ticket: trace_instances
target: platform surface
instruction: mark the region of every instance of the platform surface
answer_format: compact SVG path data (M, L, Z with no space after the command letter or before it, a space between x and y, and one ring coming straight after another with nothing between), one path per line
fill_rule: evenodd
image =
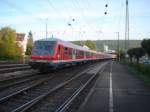
M79 110L79 112L150 112L150 88L145 85L140 79L138 79L128 72L126 67L116 62L113 62L113 64L111 63L108 65L107 66L104 72L99 78L94 88L93 87L93 92L90 93L89 97L86 102L85 101ZM110 84L111 82L112 86L110 88ZM112 93L111 91L112 88Z

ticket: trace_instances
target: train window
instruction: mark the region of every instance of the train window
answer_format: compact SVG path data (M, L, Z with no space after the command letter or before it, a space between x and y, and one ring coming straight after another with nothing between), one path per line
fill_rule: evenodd
M81 55L84 56L84 52L82 51L81 50Z
M86 57L87 56L87 52L85 52Z
M93 53L89 52L89 56L92 56L92 54Z
M80 56L80 51L78 51L78 56Z
M86 52L86 56L90 56L90 53L88 52Z
M79 51L79 56L81 56L81 51Z
M78 50L76 50L76 56L78 56Z
M73 55L76 55L76 51L77 50L73 49Z
M82 51L80 51L80 56L82 56Z
M69 54L71 57L72 53L72 49L69 49Z
M80 51L80 55L83 56L84 56L84 52L82 51Z
M32 53L38 55L52 55L54 51L54 47L56 42L54 41L37 41L36 43L35 41L34 47Z
M68 55L68 48L66 46L64 51L65 55Z

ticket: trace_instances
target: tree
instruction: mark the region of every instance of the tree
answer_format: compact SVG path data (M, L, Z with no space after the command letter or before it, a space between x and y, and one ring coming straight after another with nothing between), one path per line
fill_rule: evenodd
M86 40L84 43L84 45L88 46L90 49L95 50L96 50L96 46L95 42L90 40Z
M138 63L139 63L139 59L146 54L145 53L145 52L143 48L139 47L140 48L132 48L133 52L132 50L133 54L133 56L136 58L137 62Z
M16 31L13 29L9 27L3 27L5 28L1 28L0 31L0 56L1 60L2 58L6 59L10 58L9 59L17 57L19 57L23 54L22 53L18 53L18 52L21 48L17 45L15 41L16 41Z
M73 41L74 44L81 46L83 46L83 41Z
M120 55L120 59L124 59L125 57L125 51L124 53L123 49L119 49Z
M129 56L130 60L131 63L134 55L134 48L132 48L127 51L127 52Z
M24 54L28 55L31 55L32 50L33 46L33 35L31 31L28 33L27 45L26 49L26 53Z
M144 39L141 43L142 48L144 49L150 59L150 39L146 39L148 40Z
M72 42L74 43L81 46L85 45L89 48L93 50L96 50L96 43L95 42L90 40L85 40L87 41L76 41Z

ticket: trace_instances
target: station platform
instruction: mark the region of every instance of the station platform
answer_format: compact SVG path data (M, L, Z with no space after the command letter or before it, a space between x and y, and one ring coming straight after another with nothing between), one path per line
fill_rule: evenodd
M116 62L112 62L114 63L110 63L105 69L103 73L99 78L89 94L79 110L79 112L150 112L150 88L145 85L141 80L135 77L131 74L128 72L127 68L120 64Z

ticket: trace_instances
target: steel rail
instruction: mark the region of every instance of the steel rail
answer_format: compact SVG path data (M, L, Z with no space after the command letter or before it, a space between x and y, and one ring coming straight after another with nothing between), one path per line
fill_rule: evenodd
M3 74L5 76L1 76L0 83L13 80L21 78L30 77L28 76L33 76L35 74L40 74L40 72L36 70L31 69L31 70L20 71L19 73L17 70L15 74L15 72L11 73L7 73L5 74L7 75Z
M29 102L28 102L20 107L12 111L13 112L24 112L30 109L31 107L32 109L32 105L33 106L39 102L44 98L49 95L51 95L51 94L56 92L58 90L62 88L66 85L70 83L71 81L75 80L81 76L87 73L91 68L89 68L89 69L83 72L81 72L81 73L66 81L58 85L50 90L46 93L43 94L38 97L37 97Z
M24 112L29 109L34 105L44 98L45 97L49 95L62 88L69 83L74 80L78 78L87 72L92 68L90 67L96 66L94 65L91 66L87 69L81 72L77 75L74 76L70 79L62 83L61 83L50 90L48 92L41 95L30 101L23 105L18 108L17 108L11 112Z
M5 81L0 82L0 90L9 89L7 88L12 87L16 85L24 83L30 81L41 78L44 76L46 76L46 74L43 75L39 74L34 74L24 77L20 77L16 79L13 79ZM48 74L47 73L47 75L48 75ZM9 81L9 82L8 83L8 81Z
M6 68L0 69L0 74L7 73L15 71L18 71L31 69L31 67L29 66L23 66L25 67L20 67L10 68Z
M93 75L87 82L73 93L72 96L70 96L58 109L54 112L65 112L76 98L89 84L89 82L90 84L92 80L93 82L93 80L97 75L100 71L102 68L101 74L102 73L104 69L102 69L106 64L104 64L100 69L100 70Z
M11 97L16 95L27 90L31 89L36 86L40 85L41 83L45 83L44 82L49 80L55 76L52 76L48 78L47 77L43 79L42 79L39 81L27 87L13 93L1 98L0 101L0 103L3 102Z
M2 64L4 65L0 65L0 69L3 68L10 68L17 67L30 66L27 64Z

